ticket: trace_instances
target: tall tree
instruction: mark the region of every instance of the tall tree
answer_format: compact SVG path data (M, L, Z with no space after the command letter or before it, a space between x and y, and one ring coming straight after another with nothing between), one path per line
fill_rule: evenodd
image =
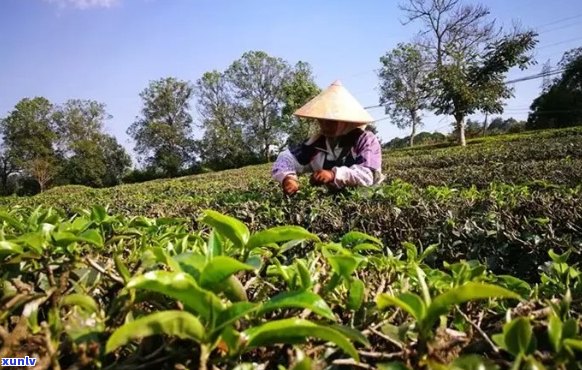
M56 176L58 169L58 156L56 150L57 134L55 128L54 114L54 106L44 97L24 98L16 104L14 110L4 119L0 123L0 129L2 133L4 149L3 158L8 161L4 164L11 167L13 172L20 170L34 178L39 184L42 192L50 180ZM9 174L5 170L6 182Z
M144 164L150 168L161 171L165 176L176 176L180 170L189 164L193 159L193 146L194 142L191 137L191 132L193 119L190 113L190 101L193 96L193 85L189 82L170 77L150 82L149 86L139 95L143 101L142 115L128 128L127 132L136 142L135 150Z
M54 114L56 125L56 129L59 135L58 145L62 158L62 177L65 182L96 187L117 185L127 169L131 164L131 160L123 147L119 145L114 137L107 135L104 131L105 121L112 117L106 110L105 105L96 101L72 99L57 108Z
M533 102L530 107L531 112L528 117L526 128L531 129L558 128L578 125L582 124L582 47L567 51L562 58L558 66L564 70L561 76L553 81Z
M4 144L5 154L12 158L15 164L21 168L29 161L38 158L51 158L55 156L55 144L57 137L53 117L54 107L46 98L40 97L28 98L23 99L17 103L13 111L5 118L0 123L0 127L2 134Z
M30 175L33 178L38 182L40 188L40 192L42 192L46 189L47 185L52 180L56 177L59 170L58 163L56 163L55 159L46 157L37 157L26 162L25 169Z
M379 72L380 84L380 104L385 105L385 111L391 118L392 122L396 124L400 129L411 127L410 144L412 148L417 128L422 125L420 112L427 107L428 97L424 89L428 72L427 61L420 47L414 44L405 44L399 43L396 48L380 58L382 66Z
M315 120L292 116L294 112L320 93L322 91L315 82L311 66L306 62L299 61L294 67L289 78L283 84L283 96L282 119L287 136L286 145L291 146L296 145L306 140L310 135L315 133L318 129Z
M106 110L105 104L91 100L71 99L55 109L54 116L56 132L59 138L58 142L59 150L65 154L74 153L79 147L83 147L89 141L98 141L104 128L104 122L112 117Z
M235 103L230 93L228 82L222 73L215 70L204 74L196 83L195 93L197 97L197 108L201 118L200 127L205 130L203 137L198 144L198 151L202 162L209 167L216 170L238 167L247 164L252 153L250 148L245 143L242 126L238 120Z
M114 186L120 184L125 175L128 173L132 165L132 160L130 156L122 145L118 143L117 139L114 136L103 134L100 139L101 146L103 154L103 160L107 170L103 180L103 186Z
M488 127L489 131L494 133L499 132L504 132L506 129L505 122L501 116L494 118L491 122Z
M510 68L517 67L524 69L531 63L531 57L526 55L536 44L536 34L532 32L513 32L502 36L502 29L496 27L493 21L488 21L489 10L481 5L465 5L459 0L408 0L406 5L402 7L407 16L407 22L421 21L424 27L420 44L428 51L431 56L433 67L426 90L431 93L431 105L436 114L453 115L457 126L458 140L461 145L465 146L465 117L477 111L488 113L502 113L502 100L512 96L512 89L504 84L504 76Z
M241 58L233 63L226 72L228 78L234 89L234 93L237 100L239 114L244 125L245 135L250 146L267 161L269 161L272 146L280 147L284 130L284 126L280 117L281 107L283 103L284 94L283 87L285 82L290 76L290 69L287 63L280 58L273 57L262 51L251 51L243 54Z
M10 176L18 171L18 168L14 162L13 158L11 156L4 148L0 148L0 183L1 187L0 192L1 194L5 195L9 194L8 185L8 180Z
M551 71L552 73L551 63L549 59L543 64L542 68L542 72L543 76L541 87L542 91L545 92L550 88L552 83L550 75Z

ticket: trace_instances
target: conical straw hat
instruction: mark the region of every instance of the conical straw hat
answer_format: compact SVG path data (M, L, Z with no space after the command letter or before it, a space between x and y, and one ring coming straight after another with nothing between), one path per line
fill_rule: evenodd
M334 120L357 123L369 123L375 120L348 91L346 88L342 86L341 82L338 80L333 83L325 90L315 97L294 113L297 116L301 117Z

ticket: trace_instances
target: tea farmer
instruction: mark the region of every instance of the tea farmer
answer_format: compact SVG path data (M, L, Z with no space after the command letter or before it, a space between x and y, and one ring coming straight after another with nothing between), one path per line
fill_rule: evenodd
M297 146L284 151L279 155L272 168L272 178L281 184L285 194L291 195L297 192L299 188L297 176L308 171L312 173L310 181L311 185L325 185L329 188L338 190L346 187L371 186L381 182L384 177L381 172L381 145L373 132L365 130L367 124L373 122L373 118L343 86L340 81L335 81L332 85L295 112L294 116L317 119L320 129L319 133Z

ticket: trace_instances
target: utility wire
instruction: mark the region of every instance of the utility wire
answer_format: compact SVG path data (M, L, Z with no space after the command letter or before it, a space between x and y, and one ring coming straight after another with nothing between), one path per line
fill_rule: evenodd
M553 21L541 25L535 26L541 28L542 28L547 26L556 24L561 23L565 21L571 20L573 19L582 18L582 14L578 14L578 15L571 16Z
M563 72L566 69L557 69L559 70L554 70L552 71L539 73L532 75L526 76L516 79L510 80L505 82L505 84L510 84L527 81L542 78L549 76L558 74ZM366 106L363 108L367 110L370 109L376 109L384 107L383 105L379 104L375 105L372 105Z
M579 26L581 24L578 22L558 27L549 29L548 30L540 31L539 34L545 34L551 32L568 28L575 26Z
M542 47L538 47L537 50L544 49L546 48L555 46L560 45L574 41L582 40L582 37L578 37L574 38L558 42L541 46Z
M538 50L547 48L568 43L574 41L582 40L582 37L577 37L575 38L569 39L553 43L540 46L534 50ZM374 69L370 70L362 71L348 76L344 79L350 79L356 77L362 76L372 72L377 74L381 69ZM540 32L541 35L546 32L553 31L570 27L578 25L580 23L575 23L570 25L552 29L544 32ZM581 15L574 17L582 17ZM572 18L567 18L570 19Z
M505 82L505 84L509 84L519 82L525 81L542 78L545 77L552 75L558 74L564 72L565 70L563 67L562 69L546 72L539 73L534 75L527 76L511 80Z
M505 84L510 84L532 80L562 73L566 69L553 70L555 71L544 72L511 80L505 82ZM575 19L582 18L582 14L571 16L537 26L540 28L561 23ZM542 49L575 41L582 39L581 37L571 39L557 42L539 47L537 49ZM575 23L558 27L539 31L539 34L541 34L572 27L577 25L580 23ZM568 112L582 112L582 109L571 109L569 110L559 110L539 112L537 114ZM529 112L530 108L507 108L503 110L516 113ZM375 69L354 74L348 77L349 78L367 74L371 72L377 73L379 69ZM363 108L366 109L374 109L383 108L383 105L371 105ZM390 116L386 116L373 121L373 123L384 121L390 119ZM452 123L447 123L432 130L435 131L450 126Z

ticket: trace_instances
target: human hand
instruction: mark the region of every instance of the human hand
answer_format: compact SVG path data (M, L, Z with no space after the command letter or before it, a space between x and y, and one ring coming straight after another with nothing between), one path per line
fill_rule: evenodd
M282 185L283 190L286 195L291 195L295 194L298 190L299 189L299 185L297 181L292 177L288 176L283 180Z
M311 184L314 185L318 185L327 184L333 182L335 178L335 175L333 171L327 170L318 170L313 173L311 177Z

